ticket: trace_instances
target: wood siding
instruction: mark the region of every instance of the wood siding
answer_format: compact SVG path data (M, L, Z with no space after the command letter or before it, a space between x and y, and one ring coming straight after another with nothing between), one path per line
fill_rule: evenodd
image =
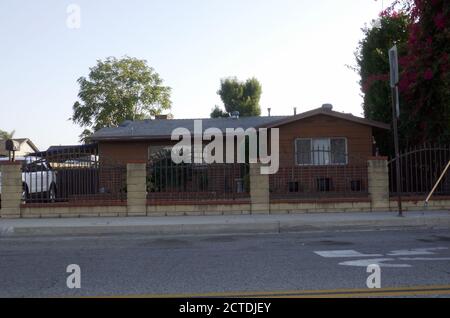
M279 136L280 134L280 167L295 165L295 139L300 138L314 138L337 137L345 137L347 140L347 149L349 156L349 165L357 159L365 160L372 155L372 127L324 115L319 115L314 117L297 121L280 127Z
M317 116L290 123L280 127L280 166L290 166L295 165L295 139L300 138L341 137L347 138L347 149L350 156L349 163L351 164L354 159L359 158L365 160L372 155L372 127L324 115L317 115ZM165 141L103 141L99 142L99 154L101 158L108 158L114 161L123 163L137 161L146 161L148 158L148 152L149 146L161 147L175 144L175 142L169 140Z

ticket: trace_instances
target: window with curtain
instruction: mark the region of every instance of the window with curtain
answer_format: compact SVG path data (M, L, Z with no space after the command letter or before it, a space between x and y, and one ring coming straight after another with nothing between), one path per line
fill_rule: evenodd
M344 138L300 138L295 141L296 164L301 165L336 165L347 164L347 140Z

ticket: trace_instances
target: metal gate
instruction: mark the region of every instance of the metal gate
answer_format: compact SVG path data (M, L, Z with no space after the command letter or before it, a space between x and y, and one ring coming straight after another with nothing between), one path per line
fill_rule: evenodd
M404 196L426 195L430 192L443 171L450 159L450 145L437 145L426 144L411 148L401 153L398 158L391 159L388 164L389 168L389 187L391 196L395 196L400 194ZM450 195L450 175L447 173L437 187L434 195ZM400 160L400 177L401 191L397 190L396 167L396 161Z
M248 164L231 164L221 163L205 164L185 163L175 164L170 157L170 152L162 151L150 158L147 165L147 198L149 203L156 204L161 202L216 201L221 201L233 203L233 201L245 199L249 199L249 168Z
M79 203L97 201L126 201L126 165L113 162L105 158L99 158L96 145L83 145L69 147L55 147L54 149L29 155L22 162L22 175L23 189L22 200L26 203Z
M270 198L276 200L281 199L299 200L310 199L356 197L368 197L368 166L367 159L357 155L350 155L347 153L342 153L339 158L333 158L336 156L332 151L321 149L315 149L305 154L309 159L309 164L285 166L280 167L277 173L269 176L270 188Z

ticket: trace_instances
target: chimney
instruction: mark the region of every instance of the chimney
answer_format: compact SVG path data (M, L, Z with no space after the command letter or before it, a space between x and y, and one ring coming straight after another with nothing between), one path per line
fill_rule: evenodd
M332 111L333 109L333 105L328 103L327 104L323 104L322 106L322 110L323 109L327 111Z
M294 116L297 115L297 107L294 107Z
M268 112L268 115L270 118L271 114L271 108L267 108Z
M155 119L158 120L164 120L173 119L173 115L171 114L158 114L160 115L155 115Z

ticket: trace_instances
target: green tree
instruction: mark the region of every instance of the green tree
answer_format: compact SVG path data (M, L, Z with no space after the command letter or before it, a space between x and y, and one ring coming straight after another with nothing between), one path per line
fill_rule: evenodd
M399 87L400 95L403 99L402 107L403 111L399 129L403 131L406 137L407 146L425 142L450 142L450 27L450 2L446 0L405 0L396 2L388 11L393 12L396 5L400 5L402 10L410 16L409 34L407 48L407 54L400 59L401 70Z
M224 117L227 112L229 114L238 110L240 116L244 117L249 116L259 116L261 112L259 103L262 92L262 87L258 80L254 78L249 79L244 82L239 81L238 79L233 77L233 78L221 79L221 89L216 93L220 96L225 108L226 113L222 111L216 106L210 116Z
M364 111L367 118L388 122L392 121L388 71L388 50L396 41L399 48L399 62L400 80L399 84L400 100L399 136L401 149L427 142L450 142L450 74L450 2L446 0L395 0L391 6L381 13L381 28L378 30L374 28L365 30L365 38L360 44L357 57L361 78L361 85L364 96ZM386 154L392 154L392 136L376 139ZM380 30L384 30L384 36L380 39L385 39L387 47L378 42ZM376 54L370 54L379 50L380 58L376 58Z
M363 106L364 114L366 118L387 123L392 123L391 90L389 80L389 62L388 51L396 42L400 55L405 54L408 33L409 17L405 14L394 14L392 15L382 15L379 20L370 27L363 28L364 38L360 42L356 53L357 69L360 76L360 83L364 101ZM391 132L380 132L375 133L377 144L382 154L388 154L392 153L393 145L393 137Z
M14 130L10 132L4 131L0 129L0 140L3 140L12 139L15 133L15 131Z
M229 117L229 114L221 109L220 108L220 107L216 105L213 109L210 115L211 118L224 118Z
M120 58L110 57L104 60L98 60L96 66L91 68L88 77L80 77L78 81L80 88L78 95L79 101L74 102L72 121L86 128L79 137L84 141L94 132L104 127L116 126L126 120L141 120L159 114L164 110L170 109L171 105L170 96L171 88L163 85L163 81L153 68L149 67L146 61L128 57Z

